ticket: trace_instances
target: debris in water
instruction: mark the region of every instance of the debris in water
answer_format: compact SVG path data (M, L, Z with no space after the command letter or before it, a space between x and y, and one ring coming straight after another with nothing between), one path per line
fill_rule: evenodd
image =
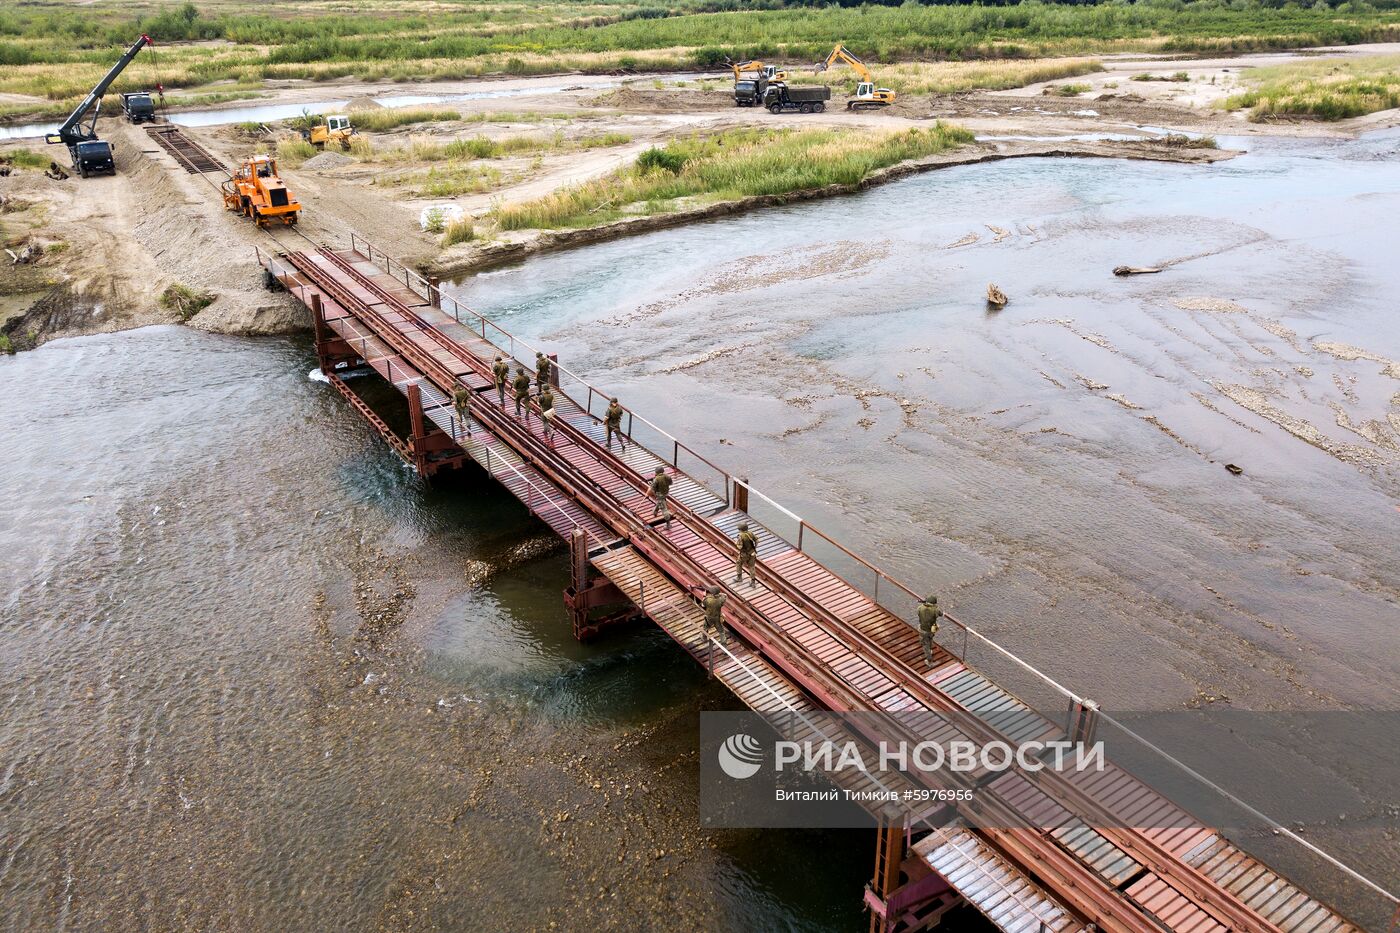
M1237 476L1242 474L1244 472L1242 468L1232 463L1227 463L1224 468L1230 473Z
M987 288L986 300L989 307L995 309L999 309L1005 307L1009 300L1006 294L996 284L989 284Z
M1127 276L1158 273L1164 270L1160 267L1136 267L1123 265L1114 268L1112 273L1116 276Z

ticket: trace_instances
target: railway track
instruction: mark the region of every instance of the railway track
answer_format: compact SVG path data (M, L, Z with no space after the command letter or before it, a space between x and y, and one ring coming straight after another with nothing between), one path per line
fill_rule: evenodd
M221 173L228 174L228 168L211 153L198 143L183 134L178 127L167 124L147 125L145 129L152 139L175 159L189 174Z

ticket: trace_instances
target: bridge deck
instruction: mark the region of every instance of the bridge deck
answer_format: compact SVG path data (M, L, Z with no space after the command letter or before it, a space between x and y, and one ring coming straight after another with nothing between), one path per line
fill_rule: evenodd
M614 453L604 449L602 424L571 395L556 390L556 428L548 438L539 414L516 415L513 400L500 407L488 372L492 360L508 352L425 299L407 272L397 276L359 252L321 250L268 259L269 269L306 304L318 299L326 326L403 393L416 384L426 417L564 538L581 528L587 536L591 564L668 633L755 710L869 709L928 715L930 732L941 737L1063 738L1063 730L936 645L933 665L925 665L915 629L778 533L733 507L727 498L638 443ZM1103 774L1067 774L1069 784L1044 783L1013 771L989 781L978 794L1040 829L1010 834L944 827L918 849L924 859L1003 929L1080 929L1091 915L1106 929L1279 929L1299 933L1328 933L1356 928L1112 764ZM716 581L730 591L726 617L740 636L712 656L693 593ZM746 520L759 539L759 585L731 585L738 521ZM646 485L657 465L673 473L674 522L654 524ZM949 711L971 713L987 730L967 736L936 716ZM448 396L459 385L475 394L469 419L460 421Z

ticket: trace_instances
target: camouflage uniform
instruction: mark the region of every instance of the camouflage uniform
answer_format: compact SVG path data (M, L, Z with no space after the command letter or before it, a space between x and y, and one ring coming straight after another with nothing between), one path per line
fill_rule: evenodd
M516 413L517 418L522 415L522 405L525 405L524 414L527 421L529 420L528 404L530 387L530 380L523 367L518 367L517 374L513 382Z
M505 393L507 384L509 380L509 365L498 355L493 366L493 373L501 407L505 409Z
M720 642L727 645L729 632L722 619L722 609L727 600L727 596L719 591L718 586L711 586L701 601L701 605L704 611L704 628L706 632L715 632Z
M544 427L544 435L547 440L552 439L554 414L554 397L547 383L545 384L538 397L538 406L540 410Z
M662 467L657 468L649 490L654 500L654 509L651 517L663 516L668 524L671 520L671 515L668 506L668 495L673 479L665 473Z
M551 362L542 352L537 352L535 363L537 382L541 389L550 382Z
M626 443L620 428L621 421L624 411L616 398L613 398L605 414L606 444L610 449L613 436L616 434L624 452L626 448Z
M749 531L747 521L739 524L739 532L737 540L736 574L733 582L737 583L742 580L745 568L749 574L751 587L756 585L755 571L756 567L757 541L753 533Z
M930 595L918 605L917 612L920 630L920 641L926 663L932 663L933 658L932 649L934 638L939 628L938 621L942 615L938 605L938 598L934 595Z
M460 386L454 391L453 402L459 426L458 432L460 437L461 426L465 426L467 435L471 434L471 424L469 416L471 395L468 389Z

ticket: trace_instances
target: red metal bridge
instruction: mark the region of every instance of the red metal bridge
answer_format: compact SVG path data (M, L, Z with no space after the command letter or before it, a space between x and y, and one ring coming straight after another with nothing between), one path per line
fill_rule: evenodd
M756 712L864 710L961 715L962 733L980 743L1091 734L1098 713L1093 704L1047 680L1069 702L1066 722L1051 721L962 661L968 639L982 636L953 619L941 637L964 642L959 656L938 645L932 666L925 663L911 618L919 595L636 413L625 415L626 448L607 449L600 415L609 403L604 393L554 361L556 428L548 439L537 411L518 418L513 401L498 405L490 367L497 354L534 372L534 349L356 237L347 251L326 248L259 254L271 286L280 283L312 311L321 369L333 385L424 478L473 460L571 545L572 583L564 595L581 638L618 617L599 614L610 605L654 621ZM916 930L933 926L947 909L965 900L1005 931L1261 931L1328 933L1358 929L1338 913L1111 763L1102 773L1007 772L979 785L976 807L921 824L889 824L878 833L875 876L866 893L874 930ZM369 366L407 398L412 431L402 439L339 377L347 366ZM759 540L758 586L731 586L738 522L746 519ZM707 637L695 593L716 584L728 594L724 617L736 636L723 646ZM656 523L647 489L657 465L673 474L671 524ZM472 394L469 415L459 419L452 397L463 386Z

